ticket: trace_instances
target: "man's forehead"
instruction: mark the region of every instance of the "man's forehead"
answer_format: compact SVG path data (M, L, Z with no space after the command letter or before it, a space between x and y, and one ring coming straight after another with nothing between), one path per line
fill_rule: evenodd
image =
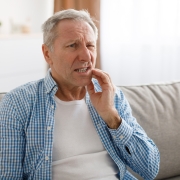
M88 24L86 21L82 20L67 19L65 19L61 20L58 24L58 26L62 27L60 28L67 27L80 27L80 25L84 25L84 26Z
M95 34L91 26L86 22L82 20L77 21L68 19L63 19L65 20L61 20L58 25L57 30L58 30L60 34L58 35L62 34L63 35L74 36L82 33L87 34L93 36L95 36Z

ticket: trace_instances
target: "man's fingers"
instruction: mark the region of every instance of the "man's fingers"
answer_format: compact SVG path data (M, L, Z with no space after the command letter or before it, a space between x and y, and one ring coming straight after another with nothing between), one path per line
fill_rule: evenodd
M115 92L115 88L116 89L114 84L113 83L111 78L109 74L105 72L104 72L109 78L110 81L113 88L114 93Z
M93 71L93 75L98 81L101 86L105 83L107 83L111 85L113 89L114 93L115 91L115 87L113 83L112 82L111 78L108 73L107 73L103 71L98 69L94 69Z
M95 93L94 86L92 82L88 85L87 86L87 90L90 95Z
M101 83L109 83L110 81L109 76L107 74L102 71L98 69L93 69L92 74L98 79L102 81L100 82L99 83L103 82Z

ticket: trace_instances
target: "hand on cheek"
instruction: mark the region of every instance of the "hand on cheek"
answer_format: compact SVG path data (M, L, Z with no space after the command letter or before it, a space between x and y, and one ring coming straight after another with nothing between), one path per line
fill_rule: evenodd
M92 77L93 77L98 80L99 83L102 89L102 92L95 92L93 83L91 82L87 87L88 92L90 96L91 101L98 113L107 124L109 127L114 129L118 128L121 122L121 118L119 116L117 111L114 106L114 100L115 88L113 84L109 75L101 70L97 69L93 69L92 72Z

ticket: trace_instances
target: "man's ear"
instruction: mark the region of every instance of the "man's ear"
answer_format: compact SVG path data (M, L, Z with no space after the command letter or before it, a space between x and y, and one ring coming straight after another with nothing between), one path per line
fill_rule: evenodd
M46 47L48 46L44 44L42 46L42 51L45 59L48 64L51 65L53 63L51 57L51 53L50 48Z

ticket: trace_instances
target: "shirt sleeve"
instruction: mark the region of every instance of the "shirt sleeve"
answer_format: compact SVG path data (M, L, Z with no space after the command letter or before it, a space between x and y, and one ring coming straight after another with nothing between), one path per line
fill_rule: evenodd
M21 124L19 120L17 110L13 100L11 97L11 95L7 94L3 99L0 104L0 147L1 151L0 166L0 170L1 178L2 180L23 179L23 157L25 141L24 135Z
M155 178L159 170L160 157L158 149L155 144L147 135L143 129L137 122L135 118L132 115L130 106L121 90L118 90L115 99L115 105L118 112L122 119L122 122L120 126L116 130L107 128L109 131L115 144L121 152L123 155L125 163L135 172L145 179L146 179L150 180Z

